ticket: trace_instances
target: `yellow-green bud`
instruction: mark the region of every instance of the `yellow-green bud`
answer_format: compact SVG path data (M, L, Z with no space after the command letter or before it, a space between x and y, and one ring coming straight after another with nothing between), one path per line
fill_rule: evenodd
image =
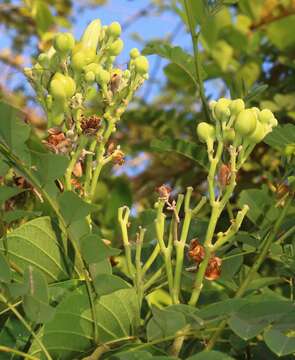
M238 133L243 136L246 136L250 134L255 130L257 122L256 117L256 116L251 109L246 109L242 111L241 111L238 116L235 122L234 127L237 133Z
M96 75L96 80L98 84L103 85L108 84L110 82L111 76L109 72L103 69L101 69Z
M88 71L87 73L86 71L85 78L86 82L91 83L95 82L96 76L94 72L92 71Z
M197 129L197 134L201 142L206 142L209 140L213 140L215 137L215 128L211 125L205 122L202 122L198 124Z
M94 49L85 49L79 51L75 53L72 57L72 59L71 64L74 70L80 71L84 68L83 67L93 62L95 58L95 51L92 50Z
M261 112L260 110L259 119L262 123L265 123L270 124L272 120L274 117L273 113L271 111L267 109L263 109Z
M232 128L228 128L230 129L225 129L223 132L223 138L226 142L231 143L234 141L236 134L235 135L235 130Z
M134 61L134 63L135 71L141 75L148 73L149 69L149 63L146 57L144 56L138 56Z
M249 141L253 142L254 143L258 143L262 141L266 134L266 130L265 129L264 124L262 124L258 121L257 121L255 130L248 136Z
M130 50L130 56L133 60L134 59L140 56L140 51L136 48L134 48Z
M116 38L120 36L122 31L121 26L118 22L113 22L106 28L106 32L109 36L116 37Z
M60 52L62 53L66 53L74 48L75 44L75 40L72 34L70 33L61 33L55 36L54 45L55 50Z
M214 113L217 119L222 120L224 120L231 115L230 114L229 106L231 102L231 100L224 98L222 98L218 100L217 103L214 108Z
M236 115L240 113L241 111L245 109L245 104L243 100L241 99L237 99L232 101L231 102L229 105L229 110L230 108L231 115Z
M108 50L108 54L112 56L115 56L119 55L122 51L124 46L122 39L118 39L112 43L109 47Z

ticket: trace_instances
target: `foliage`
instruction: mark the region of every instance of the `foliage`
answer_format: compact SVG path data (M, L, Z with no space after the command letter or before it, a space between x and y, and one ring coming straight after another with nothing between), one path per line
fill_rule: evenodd
M42 107L44 115L42 126L23 120L23 113L15 107L15 92L0 104L0 359L190 359L292 359L295 353L294 262L295 207L294 202L295 182L294 93L292 52L295 46L293 26L294 6L292 1L153 1L150 6L160 12L173 11L190 34L193 52L172 43L172 36L147 43L142 55L136 48L131 50L127 69L117 68L116 58L122 50L121 25L116 22L104 27L98 18L88 25L79 41L69 32L56 33L56 26L67 26L71 7L67 2L30 1L23 5L4 4L0 19L5 26L15 28L12 47L19 52L34 34L38 34L40 51L31 68L25 68L24 73L35 92L35 102ZM166 78L159 96L149 103L134 98L135 93L148 77L149 63L144 55L155 55L167 61L164 71ZM140 156L147 160L140 175L119 174L122 168L127 171ZM220 81L221 89L212 101L210 81ZM110 172L111 164L115 165L116 172ZM152 80L157 73L151 68ZM130 102L137 106L128 110Z

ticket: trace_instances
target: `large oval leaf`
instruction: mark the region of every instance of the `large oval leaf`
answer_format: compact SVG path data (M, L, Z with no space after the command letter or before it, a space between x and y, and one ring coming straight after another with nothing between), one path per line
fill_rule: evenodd
M44 326L38 335L41 337L44 344L54 359L71 360L76 356L86 354L94 347L93 340L93 321L90 307L88 294L85 286L81 286L64 298L64 300L57 306L54 318ZM135 334L139 321L139 314L138 301L134 289L122 289L108 295L103 296L95 303L99 340L99 344L128 337ZM43 359L43 355L37 343L35 341L30 350L30 354Z
M65 258L66 258L62 244L57 239L56 233L54 231L49 217L39 217L22 225L7 235L5 240L4 238L0 239L0 251L5 255L7 259L13 263L23 272L30 265L31 265L40 270L45 274L48 282L52 282L62 280L69 278Z

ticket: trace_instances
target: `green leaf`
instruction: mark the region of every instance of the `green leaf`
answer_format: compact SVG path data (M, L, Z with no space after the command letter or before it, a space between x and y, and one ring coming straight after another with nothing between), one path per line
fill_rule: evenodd
M275 207L275 202L273 198L266 187L262 189L255 189L243 190L240 194L238 204L241 209L246 203L249 207L249 210L246 215L250 220L260 228L264 228L273 224L273 223L278 217L280 213L280 209Z
M3 142L11 151L17 155L23 160L28 160L29 156L28 150L24 144L28 140L31 130L29 126L25 122L18 119L17 116L17 110L9 105L5 103L0 103L0 112L1 116L0 127L0 143Z
M17 187L13 187L5 186L4 185L0 187L0 206L6 201L12 197L13 197L20 193L24 191L24 190L16 188Z
M8 211L3 214L3 219L6 223L10 223L17 220L29 218L29 219L37 217L41 215L41 212L31 211L29 211L17 209L15 210Z
M293 310L294 306L291 302L280 300L265 300L267 301L250 302L241 307L233 314L231 316L228 323L232 330L239 336L245 340L247 340L258 335L265 328L272 322L289 313Z
M152 140L151 144L151 148L157 151L161 151L174 152L178 153L192 160L197 162L197 163L205 168L208 168L208 161L207 152L204 146L199 146L193 143L186 141L178 139L173 139L165 138L167 139L160 140L156 139Z
M105 200L104 218L104 222L114 227L114 224L117 224L117 214L118 208L125 205L131 207L132 205L132 193L130 187L130 183L124 179L118 177L113 184L113 188L109 193Z
M194 82L196 87L198 86L197 76L196 75L194 61L194 57L186 53L182 48L178 47L172 47L169 43L150 42L143 51L143 54L148 55L153 55L155 54L170 61L172 63L176 65L184 71L188 75L189 75L192 81Z
M248 340L256 336L264 330L268 323L267 320L263 319L259 321L255 319L249 320L242 319L237 315L239 314L233 314L229 320L228 323L231 329L240 337L245 340Z
M54 359L60 358L66 360L70 360L93 348L93 323L87 290L84 285L75 289L72 293L68 294L56 308L56 313L53 319L42 328L38 335ZM123 338L134 335L139 323L139 314L138 301L134 289L124 289L115 292L109 295L102 296L95 304L97 321L99 336L99 345L109 341L117 340ZM29 353L37 357L42 353L37 343L34 341Z
M69 264L69 259L65 260L66 256L62 245L57 238L56 234L52 227L51 221L49 217L40 217L28 222L7 234L5 241L4 238L0 239L0 252L5 253L7 248L7 258L13 262L23 273L29 264L41 270L45 274L48 281L51 282L67 279L69 277L66 262Z
M98 235L94 234L89 234L81 239L80 242L81 249L82 255L84 259L88 264L97 263L104 260L105 258L118 255L120 252L120 250L112 248L104 243Z
M88 215L93 211L97 210L97 207L88 203L84 201L76 194L74 192L66 191L61 194L58 198L58 202L60 207L61 212L68 226L72 223L86 217Z
M293 327L293 331L288 334L283 334L285 333L281 331L274 328L275 329L270 329L264 333L264 340L266 344L275 354L279 356L283 356L295 353L295 346L294 325Z
M64 156L54 154L50 153L32 152L31 150L33 168L34 170L34 174L39 181L41 186L42 187L47 184L63 176L68 165L69 160Z
M41 271L29 266L26 270L24 276L24 282L27 288L27 293L24 295L22 305L26 315L30 320L36 323L43 323L47 322L52 319L54 313L54 309L49 304L48 288L47 283L45 277Z
M185 316L181 312L171 311L165 309L161 310L162 309L153 308L153 318L149 322L147 326L147 336L149 341L157 339L165 338L174 335L178 331L182 329L187 325Z
M291 15L270 23L267 27L266 30L269 39L279 50L284 51L293 49L295 46L295 36L294 29L295 15Z
M273 131L269 134L267 136L264 140L264 142L272 147L282 150L284 150L287 145L294 145L295 147L295 125L291 124L284 124L286 125L279 126L273 129Z
M3 325L0 334L0 343L2 346L6 346L11 348L16 349L22 350L26 345L31 335L29 332L19 320L13 316L10 316ZM16 360L15 354L9 353L1 353L1 360Z
M34 15L38 30L41 34L46 32L54 23L54 19L50 11L49 5L45 2L41 0L36 0L35 2L34 0L33 15Z
M5 257L0 253L0 282L9 283L11 280L11 273L9 265Z
M98 274L93 280L93 285L97 294L97 295L101 296L110 294L118 290L129 288L130 288L130 285L125 281L121 278L117 276L109 274Z
M187 358L187 360L234 360L234 359L226 354L216 351L205 351Z

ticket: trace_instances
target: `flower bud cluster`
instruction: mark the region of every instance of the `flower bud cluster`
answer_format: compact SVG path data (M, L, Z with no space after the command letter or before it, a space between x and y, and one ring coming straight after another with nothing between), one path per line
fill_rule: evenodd
M237 99L233 100L222 98L217 101L211 101L210 106L215 124L213 125L203 122L199 123L197 127L197 133L200 141L206 143L209 151L213 150L214 142L217 140L222 141L227 144L232 144L237 147L241 145L246 147L250 145L254 145L262 141L266 135L272 131L273 127L276 127L278 123L272 112L270 110L266 109L261 110L255 107L250 108L246 108L243 99Z
M96 19L88 25L79 41L75 39L71 33L58 33L54 39L52 47L46 52L39 55L35 64L32 68L26 68L24 71L36 91L38 100L42 105L48 116L48 127L57 126L65 126L67 130L74 126L68 119L72 119L79 124L82 115L88 116L94 113L103 118L104 113L116 118L120 117L137 89L148 77L149 62L137 49L131 49L129 65L126 70L117 69L114 65L117 56L122 52L124 44L121 38L121 25L116 21L107 26L102 26L100 20ZM81 126L77 123L76 130L81 133Z

